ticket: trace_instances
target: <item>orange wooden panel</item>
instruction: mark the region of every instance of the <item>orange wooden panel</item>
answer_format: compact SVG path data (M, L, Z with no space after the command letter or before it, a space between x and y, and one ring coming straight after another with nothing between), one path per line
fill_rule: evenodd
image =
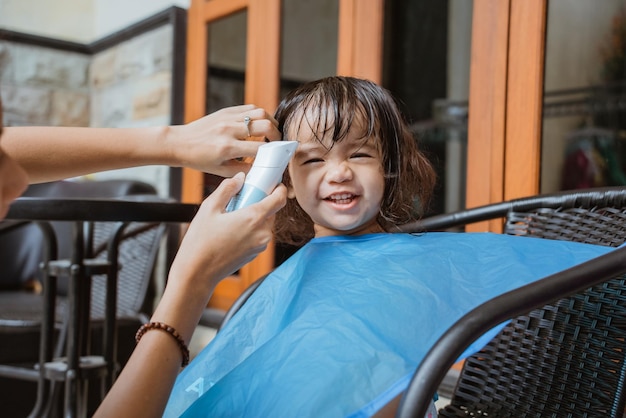
M187 109L188 121L203 116L206 100L206 66L208 53L207 34L207 25L214 21L246 9L248 18L247 25L245 84L245 102L259 105L271 112L277 107L279 95L280 24L281 0L192 0L188 19L190 36L188 40L188 59L187 75L188 79L186 95L190 105ZM272 269L274 265L274 247L272 242L265 252L240 270L238 275L227 278L217 287L209 305L226 309L249 284ZM186 201L200 201L204 187L204 177L202 173L192 170L184 170L183 175L183 196Z
M340 0L339 7L339 28L337 74L354 76L368 79L377 83L382 83L382 61L384 6L384 0L370 0L366 1L352 0Z
M247 46L246 55L246 74L245 99L246 103L253 103L264 108L271 113L276 109L279 100L280 80L280 51L281 13L281 0L250 0L248 10Z
M249 0L248 15L246 62L245 102L255 104L266 109L269 113L273 113L278 104L280 85L280 50L281 0ZM274 246L272 242L266 250L253 261L242 268L239 275L241 281L242 291L253 282L270 271L274 266Z
M229 309L232 304L245 289L240 276L230 276L219 282L210 300L208 306L214 308L220 309L225 311Z
M202 15L204 22L208 22L217 20L242 10L248 7L249 1L247 0L204 0L204 6Z
M356 23L354 18L356 5L356 0L339 0L338 32L337 65L337 74L347 76L353 74L353 69L354 63L352 51L354 50L355 36L354 37Z
M504 157L506 102L508 41L508 25L510 10L510 0L475 0L473 13L470 73L467 167L466 204L468 208L501 201L503 194ZM492 221L476 223L467 227L467 231L501 231L501 223Z
M383 33L384 11L384 0L370 0L366 2L361 1L357 3L355 19L357 23L355 34L356 40L354 62L355 64L354 75L358 77L363 77L378 83L382 82Z
M543 0L513 0L511 10L510 31L506 131L506 143L504 191L505 200L538 194L540 187L540 168L544 67L547 2Z
M248 0L192 0L188 12L187 35L186 71L185 94L185 122L190 122L205 115L207 78L206 68L208 53L208 37L207 23L225 17L246 7ZM198 171L184 168L182 175L182 202L199 202L203 199L204 181L204 174Z
M206 70L207 53L206 42L207 31L206 23L202 17L205 1L192 1L188 10L187 29L186 69L185 82L185 121L190 122L204 116L205 112ZM204 181L203 174L195 170L184 168L182 174L182 185L181 198L183 202L196 203L201 201Z

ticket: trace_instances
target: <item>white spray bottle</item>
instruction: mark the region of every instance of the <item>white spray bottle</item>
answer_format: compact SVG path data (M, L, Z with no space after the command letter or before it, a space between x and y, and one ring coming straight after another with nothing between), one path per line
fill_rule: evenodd
M226 211L231 211L242 208L259 201L271 193L280 182L289 161L297 148L298 141L273 141L259 147L256 157L251 168L246 177L241 190L231 200L227 206Z

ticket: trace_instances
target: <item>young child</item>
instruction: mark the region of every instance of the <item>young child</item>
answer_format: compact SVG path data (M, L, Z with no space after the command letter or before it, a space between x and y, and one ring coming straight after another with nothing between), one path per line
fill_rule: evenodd
M334 235L357 235L367 233L397 231L396 227L416 219L422 209L426 209L435 184L435 173L429 161L419 149L392 96L384 89L369 81L355 78L330 77L302 86L283 99L275 115L285 139L301 142L284 178L289 191L289 199L286 207L278 213L276 225L276 241L300 246L314 237Z
M415 220L427 205L435 179L433 169L416 143L390 93L374 83L351 77L329 77L300 86L282 101L275 115L285 140L296 140L300 143L284 177L289 199L286 207L277 213L275 228L277 241L303 246L264 280L248 301L186 369L180 375L170 397L165 416L336 417L354 417L391 414L421 359L443 331L469 310L493 296L585 260L608 250L578 244L492 234L429 233L416 235L397 233L397 226ZM466 355L480 348L493 334L485 336L467 350ZM429 416L437 415L432 404Z

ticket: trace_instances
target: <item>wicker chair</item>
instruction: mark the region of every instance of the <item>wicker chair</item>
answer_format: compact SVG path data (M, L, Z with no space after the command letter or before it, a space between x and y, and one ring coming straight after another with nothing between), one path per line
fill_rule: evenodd
M463 351L479 336L506 320L513 319L482 351L466 359L449 405L439 411L439 417L622 417L626 401L626 248L620 248L609 254L501 296L472 311L445 334L420 365L400 404L396 417L424 417L428 404L438 390L444 378ZM416 232L458 229L468 224L493 219L503 219L505 234L569 241L616 247L626 242L626 187L571 191L519 199L441 215L433 216L403 227L404 232ZM244 291L227 312L219 328L223 327L241 307L263 280L263 276Z
M398 417L423 417L428 403L449 370L463 350L480 335L506 320L513 319L483 350L466 359L449 405L438 412L441 417L489 416L494 417L623 417L625 404L626 362L626 246L608 254L498 297L475 309L450 328L424 358L402 400L397 413ZM581 242L616 247L626 242L626 187L567 192L521 199L432 217L406 227L406 231L441 230L489 219L505 218L504 233Z
M152 278L162 237L166 234L167 225L157 222L132 222L127 225L119 222L91 222L85 230L84 255L96 264L105 265L109 256L110 244L120 234L120 244L115 249L119 255L116 260L119 265L117 295L117 335L106 335L105 328L106 297L108 293L106 275L96 273L87 284L90 289L91 320L72 325L67 321L69 277L63 273L52 282L57 293L55 330L45 356L59 358L68 350L68 335L76 324L80 329L79 333L84 336L83 347L91 347L90 355L104 355L113 359L108 368L105 387L108 387L117 369L125 364L134 347L133 335L139 325L144 322L151 311L151 296L155 290ZM37 409L47 416L53 415L60 401L61 385L57 382L62 376L43 381L39 372L41 328L45 295L6 287L0 294L0 337L3 342L0 352L0 388L7 397L2 403L4 412L14 416L25 415L34 403L34 395L39 392ZM74 222L57 221L41 223L6 221L16 223L9 236L0 235L0 241L9 252L0 270L0 275L8 283L18 283L39 271L39 264L46 258L44 254L45 230L52 232L53 252L52 259L71 260L74 246ZM148 202L164 201L152 186L138 181L106 180L86 183L79 183L63 181L30 186L24 196L46 198L110 198L123 196L129 201ZM91 405L97 405L101 395L98 390L90 390ZM17 255L27 253L27 262L20 263ZM10 261L15 261L23 271L12 267ZM12 274L22 276L12 279L7 276ZM111 351L110 346L117 346L117 350ZM43 394L54 393L49 398ZM53 348L52 339L57 340Z

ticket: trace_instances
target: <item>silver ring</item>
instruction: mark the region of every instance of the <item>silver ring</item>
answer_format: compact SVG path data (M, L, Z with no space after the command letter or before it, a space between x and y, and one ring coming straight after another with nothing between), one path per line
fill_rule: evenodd
M251 118L249 116L245 116L243 120L244 123L248 133L248 137L250 137L251 136L249 128L249 125L251 121Z

